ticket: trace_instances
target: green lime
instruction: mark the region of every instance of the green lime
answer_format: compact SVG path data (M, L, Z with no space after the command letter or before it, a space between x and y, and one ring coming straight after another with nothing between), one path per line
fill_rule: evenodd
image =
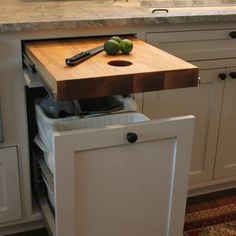
M133 43L130 41L132 40L126 39L122 40L121 39L120 46L120 50L121 50L123 54L128 54L132 51L133 47Z
M119 44L121 42L121 38L118 36L114 36L110 38L112 39L110 40L114 40L118 42Z
M133 43L128 39L123 39L122 41L121 39L120 46L120 50L121 50L123 54L128 54L132 51L133 47Z
M113 40L109 40L105 42L104 45L104 51L109 55L114 55L118 54L118 53L120 49L120 45L117 41Z

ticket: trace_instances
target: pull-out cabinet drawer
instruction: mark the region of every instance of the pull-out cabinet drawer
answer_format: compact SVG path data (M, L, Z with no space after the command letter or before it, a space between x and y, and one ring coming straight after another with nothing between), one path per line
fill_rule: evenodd
M46 155L52 159L54 164L53 183L48 171L41 162L44 180L51 179L47 184L50 194L51 204L55 209L55 224L53 214L48 215L51 209L45 205L45 198L41 198L42 210L44 211L53 235L58 236L102 236L106 235L119 236L135 236L154 235L171 236L182 235L188 182L188 178L192 144L194 120L194 116L188 116L151 121L142 114L134 113L125 113L92 118L74 119L63 123L51 122L46 116L45 121L53 127L44 131L50 133L48 141L45 145L50 144L51 148L49 152L40 145ZM133 38L134 50L128 55L109 56L102 52L75 67L68 67L64 64L66 58L78 53L98 46L104 43L104 39L80 39L34 42L24 43L24 63L31 76L38 77L56 100L65 100L91 98L158 90L197 86L198 82L198 68L141 41Z
M66 130L66 125L56 127L52 135L53 149L52 153L55 163L54 188L55 220L55 235L60 236L67 235L80 236L127 235L131 236L156 235L171 236L182 235L185 209L192 141L194 118L189 116L153 121L148 120L143 115L135 113L138 119L132 123L118 122L122 116L129 116L134 114L122 114L99 117L99 119L106 119L117 120L113 124L101 127L91 128L84 128L79 124L78 129ZM90 124L95 119L95 124L97 118L84 118L78 122ZM48 191L53 192L48 181Z
M24 44L24 53L23 57L25 64L34 75L39 77L53 97L57 100L67 100L89 98L109 96L116 95L177 88L197 86L198 82L198 68L184 61L154 47L138 39L132 38L134 49L129 55L120 54L115 56L110 56L103 52L99 53L80 64L74 67L68 67L65 63L65 59L86 50L102 45L107 40L103 38L92 38L88 39L73 39L44 41L28 42Z

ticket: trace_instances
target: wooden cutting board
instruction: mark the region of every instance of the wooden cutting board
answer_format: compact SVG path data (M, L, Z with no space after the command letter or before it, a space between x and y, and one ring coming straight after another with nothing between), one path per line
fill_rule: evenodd
M134 46L133 50L130 54L126 55L121 54L113 56L107 55L104 51L94 56L74 67L69 67L65 65L65 59L79 53L101 45L107 40L102 37L100 38L84 38L60 40L37 41L25 43L24 48L25 52L28 56L35 66L36 70L40 73L41 77L50 89L55 92L55 100L65 100L98 97L151 91L169 89L197 86L198 82L198 68L193 65L133 37L132 40Z

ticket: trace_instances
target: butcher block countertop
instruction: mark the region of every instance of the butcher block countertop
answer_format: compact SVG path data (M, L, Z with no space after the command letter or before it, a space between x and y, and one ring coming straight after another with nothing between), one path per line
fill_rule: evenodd
M187 8L179 9L170 9L168 13L163 12L153 13L148 7L142 7L137 3L127 3L118 1L117 3L110 1L101 2L91 1L55 1L15 0L2 0L0 4L0 32L36 30L63 29L83 27L125 26L142 25L176 24L187 23L209 23L236 22L236 6L210 7Z
M197 86L198 82L198 68L186 62L148 44L136 38L131 38L134 46L133 50L129 55L119 54L114 56L108 55L103 51L97 54L78 65L73 67L66 66L65 59L86 50L97 47L104 44L107 39L100 37L96 38L85 38L60 40L38 41L30 42L25 44L25 53L35 66L36 70L40 73L44 83L46 83L54 94L55 99L60 100L70 100L76 98L87 98L107 96L121 94L125 94L161 90Z

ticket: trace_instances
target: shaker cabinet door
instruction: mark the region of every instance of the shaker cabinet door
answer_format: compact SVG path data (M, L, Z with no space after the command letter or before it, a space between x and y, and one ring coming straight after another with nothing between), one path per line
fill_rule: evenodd
M5 148L0 148L0 223L4 223L6 222L13 221L21 219L21 201L20 196L19 179L18 168L17 155L17 151L16 147L9 147Z
M214 177L216 179L236 176L236 68L228 68L227 73L228 77L225 81L224 96L222 105L222 109L220 125L219 138L217 152Z
M190 114L196 116L196 123L194 133L193 150L192 155L190 177L190 185L202 183L211 180L213 175L217 142L218 128L220 120L221 106L224 86L224 82L218 78L218 75L225 72L225 69L212 69L210 70L201 70L200 73L201 83L199 87L193 88L180 89L169 91L163 91L144 93L143 113L150 118L155 119L166 118L176 116L188 115Z

